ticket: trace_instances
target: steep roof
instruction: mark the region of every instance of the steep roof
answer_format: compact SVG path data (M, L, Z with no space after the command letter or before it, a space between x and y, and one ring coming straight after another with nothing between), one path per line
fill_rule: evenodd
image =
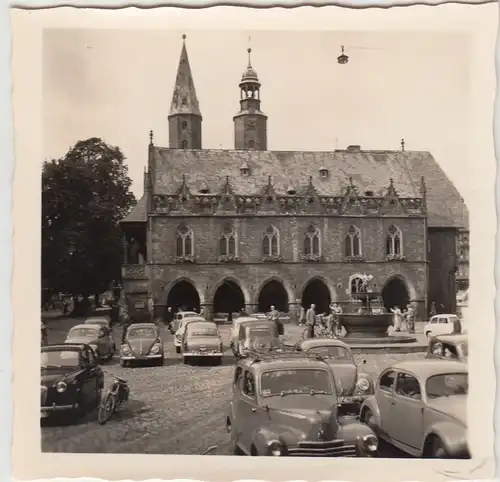
M132 209L125 218L120 221L120 223L142 223L147 221L146 197L147 196L143 195Z
M192 114L201 116L201 113L192 75L185 42L183 42L174 89L169 115L182 114Z
M285 194L289 187L293 186L298 194L305 191L312 176L312 182L320 195L342 196L350 176L362 196L365 191L372 191L374 196L383 196L387 190L389 179L393 178L395 190L402 197L420 197L420 179L424 176L427 192L428 221L429 227L468 227L468 212L459 193L430 153L423 151L366 151L362 150L310 151L275 151L233 150L187 150L154 147L154 180L153 193L158 194L174 194L182 184L184 176L187 185L192 192L199 192L202 186L207 187L214 193L220 191L228 178L234 192L238 194L255 194L261 191L270 179L277 194ZM239 168L246 163L250 171L248 175L243 176ZM328 177L320 177L321 167L329 170Z

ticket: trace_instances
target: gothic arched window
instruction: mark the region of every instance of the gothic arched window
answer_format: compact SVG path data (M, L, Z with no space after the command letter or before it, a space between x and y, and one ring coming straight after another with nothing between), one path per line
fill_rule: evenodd
M236 233L233 226L230 224L226 224L223 228L220 239L220 256L236 256Z
M304 244L304 253L307 257L307 255L321 255L321 243L320 232L318 228L314 225L310 225L307 230L305 235Z
M345 257L358 257L362 255L361 242L361 234L360 229L353 225L351 225L348 229L345 240Z
M193 233L191 229L187 226L183 224L179 226L177 230L176 243L176 253L177 257L193 256Z
M277 256L280 254L279 243L279 231L273 226L269 226L265 232L263 237L262 248L263 256Z
M364 281L359 277L356 276L351 279L350 284L350 293L353 294L365 292Z
M389 256L402 256L402 234L400 229L397 226L393 225L389 227L387 236L386 241L386 254Z

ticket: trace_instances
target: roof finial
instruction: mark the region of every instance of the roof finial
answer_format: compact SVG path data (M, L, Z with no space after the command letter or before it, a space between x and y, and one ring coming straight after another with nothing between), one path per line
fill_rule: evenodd
M247 49L248 55L248 66L251 67L251 54L252 50L250 47Z
M182 36L183 42L185 42L186 36L186 34L183 34Z
M404 153L405 149L405 141L403 137L401 140L401 149Z
M149 135L150 146L151 145L153 145L153 136L154 138L153 130L150 130Z

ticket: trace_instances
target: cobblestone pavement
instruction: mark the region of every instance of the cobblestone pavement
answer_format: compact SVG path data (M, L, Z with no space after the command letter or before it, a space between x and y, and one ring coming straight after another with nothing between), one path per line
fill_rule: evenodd
M229 438L225 430L225 415L231 395L231 382L234 361L228 352L221 367L183 365L180 355L176 355L173 347L172 336L162 329L166 352L166 359L163 367L120 368L117 358L103 365L105 371L127 379L131 390L129 402L121 408L119 413L103 426L97 424L96 413L91 413L78 420L43 420L41 450L46 452L173 454L199 454L211 446L219 446L213 455L227 455ZM423 354L355 355L358 362L364 358L367 362L362 369L376 377L382 369L397 361L422 358ZM53 343L63 341L67 331L76 321L62 320L49 323L49 341ZM382 455L389 457L401 457L400 452L386 447ZM229 327L222 326L221 331L226 347L229 337ZM120 326L115 334L118 346ZM105 389L111 379L107 373Z

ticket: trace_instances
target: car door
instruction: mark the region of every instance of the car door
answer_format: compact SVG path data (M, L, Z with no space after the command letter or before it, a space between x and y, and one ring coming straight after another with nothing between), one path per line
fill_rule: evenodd
M87 352L89 362L88 369L89 388L88 386L90 400L95 401L99 395L101 383L101 379L103 376L102 370L100 368L97 360L93 352L90 348Z
M91 356L90 354L91 350L84 346L81 351L81 371L79 376L79 380L81 384L81 389L82 397L79 402L82 403L87 404L91 403L94 398L95 386L93 376L91 361Z
M397 376L393 410L392 414L393 422L390 435L393 439L406 445L416 450L421 447L423 435L423 411L422 388L416 376L410 372L400 371Z
M452 329L452 327L450 330L450 326L452 326L449 321L448 317L442 316L438 318L438 323L436 327L437 331L439 335L443 335L451 333Z
M393 411L395 392L394 394L397 374L396 370L388 369L380 376L378 384L378 389L376 392L376 399L380 414L380 428L385 434L390 434L393 422L392 419L392 409Z
M242 375L241 396L239 400L238 414L240 426L240 433L239 440L246 451L249 451L251 446L253 432L257 428L258 412L256 393L256 386L253 373L247 368L245 368Z

